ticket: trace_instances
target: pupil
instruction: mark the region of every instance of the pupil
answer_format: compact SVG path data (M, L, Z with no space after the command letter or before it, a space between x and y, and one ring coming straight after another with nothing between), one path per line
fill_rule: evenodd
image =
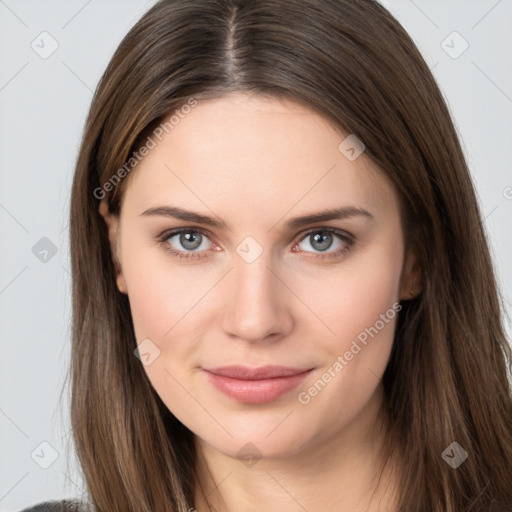
M182 233L180 236L180 242L183 247L187 249L191 250L195 249L200 246L201 241L200 238L201 235L197 234L198 235L191 233Z
M323 251L329 248L331 244L332 240L332 234L328 233L317 233L313 235L313 241L312 246L316 249L320 251ZM314 246L318 241L319 245Z

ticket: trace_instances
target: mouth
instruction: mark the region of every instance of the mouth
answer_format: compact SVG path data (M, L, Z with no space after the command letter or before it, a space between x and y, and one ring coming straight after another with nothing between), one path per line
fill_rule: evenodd
M295 389L314 369L302 369L279 366L269 366L254 368L237 365L202 369L213 386L229 397L243 403L252 404L259 404L271 402Z

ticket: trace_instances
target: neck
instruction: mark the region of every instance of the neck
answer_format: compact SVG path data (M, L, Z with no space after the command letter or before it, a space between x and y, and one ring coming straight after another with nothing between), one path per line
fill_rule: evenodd
M196 437L198 479L201 485L195 485L195 511L200 512L233 512L237 511L254 512L264 510L268 512L289 512L321 510L343 512L393 512L395 504L395 475L392 461L385 462L382 452L385 429L378 426L382 402L382 387L379 386L367 405L351 423L329 437L310 441L309 446L281 458L261 459L249 466L241 461L228 456Z

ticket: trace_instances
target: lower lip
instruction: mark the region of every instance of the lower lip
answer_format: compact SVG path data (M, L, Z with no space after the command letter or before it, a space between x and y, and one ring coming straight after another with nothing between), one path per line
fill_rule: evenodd
M205 371L212 384L219 390L228 396L240 402L251 404L259 404L271 402L284 395L294 389L313 371L311 370L302 373L290 376L272 378L257 380L244 380L217 375L207 371Z

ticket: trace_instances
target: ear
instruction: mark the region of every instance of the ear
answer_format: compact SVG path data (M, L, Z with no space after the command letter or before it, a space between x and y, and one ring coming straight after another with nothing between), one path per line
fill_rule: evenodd
M423 281L422 280L422 274L418 258L415 252L411 249L406 254L401 278L400 291L400 300L409 300L417 297L422 290Z
M108 230L108 234L112 256L116 272L116 280L117 286L120 292L127 294L127 289L122 270L120 261L117 254L119 219L119 215L113 215L109 210L107 200L103 199L100 201L99 212L105 222Z

